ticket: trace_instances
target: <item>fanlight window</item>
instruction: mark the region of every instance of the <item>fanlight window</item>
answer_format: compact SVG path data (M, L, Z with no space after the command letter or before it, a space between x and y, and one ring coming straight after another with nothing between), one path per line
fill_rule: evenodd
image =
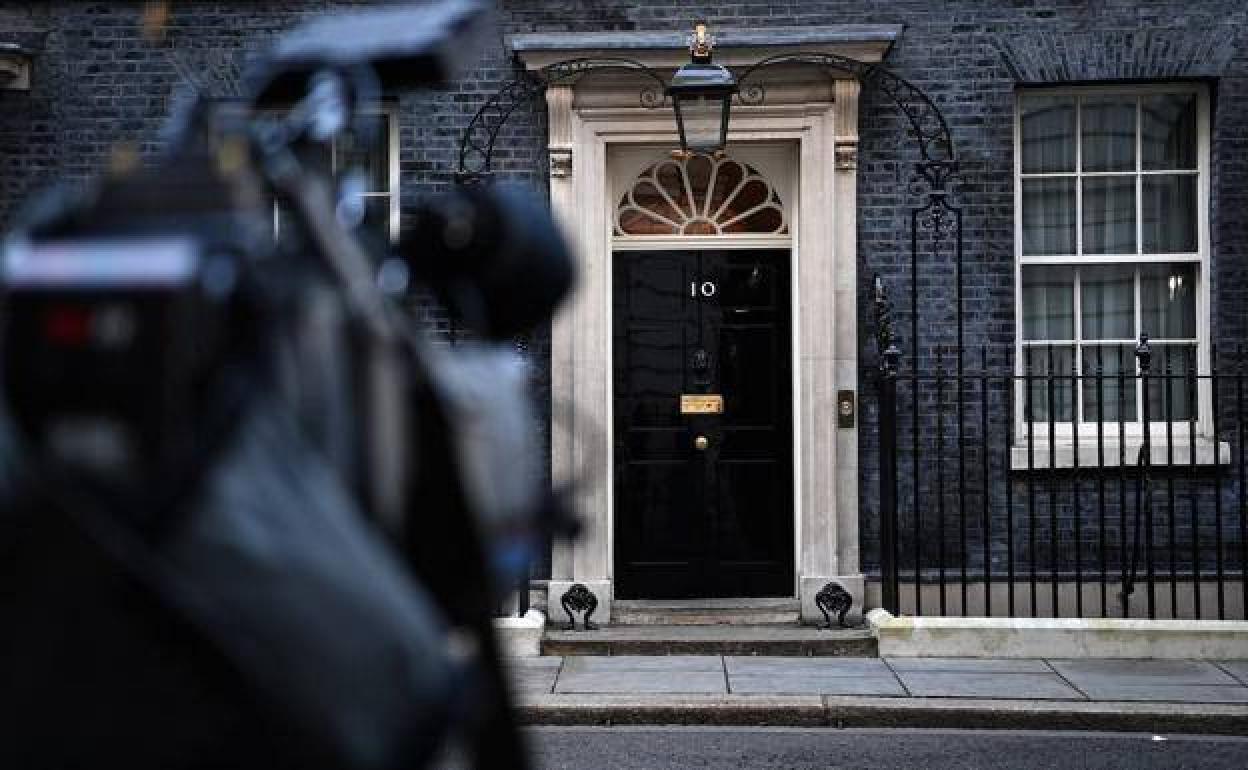
M704 154L694 154L683 160L666 160L652 165L638 176L617 206L615 235L679 235L788 234L788 228L781 199L770 183L753 167L727 157L716 159Z

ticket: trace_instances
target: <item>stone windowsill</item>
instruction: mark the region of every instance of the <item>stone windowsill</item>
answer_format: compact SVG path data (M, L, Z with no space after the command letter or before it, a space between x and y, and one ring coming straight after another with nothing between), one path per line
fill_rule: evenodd
M1070 438L1058 438L1053 445L1054 463L1050 463L1050 440L1037 436L1032 443L1032 463L1028 462L1028 444L1016 444L1011 447L1011 469L1017 471L1071 468L1075 466L1075 444ZM1192 465L1191 446L1187 437L1175 437L1169 456L1165 439L1153 438L1150 454L1150 464L1155 467ZM1086 469L1099 467L1097 440L1080 437L1078 450L1079 466ZM1197 436L1195 448L1195 466L1213 466L1215 462L1214 442L1210 438ZM1103 446L1103 466L1118 467L1120 454L1118 440L1105 440ZM1135 466L1143 438L1138 436L1125 438L1125 458L1127 466ZM1220 441L1216 455L1217 464L1229 465L1232 460L1229 442Z

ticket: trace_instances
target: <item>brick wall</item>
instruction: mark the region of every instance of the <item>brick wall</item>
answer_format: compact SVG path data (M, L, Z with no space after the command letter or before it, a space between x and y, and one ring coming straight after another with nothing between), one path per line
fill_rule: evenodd
M964 210L966 342L974 352L985 346L991 368L1007 367L1014 341L1013 286L1012 122L1014 89L1021 84L1191 78L1209 82L1214 98L1212 165L1213 328L1215 341L1226 350L1244 338L1248 323L1248 126L1248 6L1234 0L1089 0L869 2L865 0L706 3L593 0L511 0L500 5L502 32L640 30L672 30L704 15L717 28L862 23L901 23L906 30L888 57L889 67L929 92L950 121L963 170L958 199ZM140 3L96 2L0 3L0 40L18 42L36 53L31 93L0 92L0 227L30 190L54 177L83 180L102 166L115 142L131 142L149 157L161 147L157 133L173 95L188 82L218 96L237 92L239 70L274 34L306 15L353 3L284 0L264 3L184 0L175 4L168 36L160 43L145 42L136 30ZM914 152L898 143L899 121L889 105L868 93L863 102L859 167L859 246L862 412L860 433L864 552L872 565L878 520L874 386L867 297L870 277L879 272L900 300L909 290L907 243L903 237L911 199L905 194ZM460 84L438 92L394 94L400 113L402 202L449 184L459 133L482 102L517 71L499 40ZM936 348L953 342L953 287L948 254L922 257L919 288L924 315L921 340L913 340L905 303L899 303L897 318L901 347L929 366ZM540 185L544 169L542 109L515 113L499 145L494 164L503 176ZM549 332L542 328L530 341L537 369L548 372ZM993 410L990 432L1006 430L1000 410ZM539 392L548 400L545 375Z

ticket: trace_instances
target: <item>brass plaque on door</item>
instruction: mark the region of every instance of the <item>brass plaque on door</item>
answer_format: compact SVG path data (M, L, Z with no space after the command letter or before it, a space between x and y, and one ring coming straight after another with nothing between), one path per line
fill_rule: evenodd
M681 394L680 399L680 414L721 414L723 410L723 397L719 394Z

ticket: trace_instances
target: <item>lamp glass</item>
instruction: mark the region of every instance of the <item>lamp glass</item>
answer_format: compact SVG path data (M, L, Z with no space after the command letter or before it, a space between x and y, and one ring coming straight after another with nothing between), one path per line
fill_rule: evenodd
M700 152L709 152L723 148L722 126L725 95L719 94L706 94L704 95L684 95L679 100L679 108L686 148L691 151Z

